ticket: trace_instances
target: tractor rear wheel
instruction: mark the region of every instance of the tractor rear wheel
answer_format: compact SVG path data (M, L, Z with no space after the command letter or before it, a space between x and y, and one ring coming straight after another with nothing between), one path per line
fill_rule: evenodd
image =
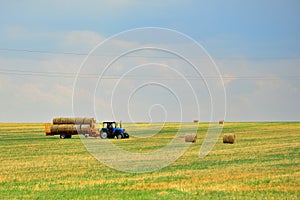
M108 135L106 131L102 131L101 129L100 134L101 139L105 139L109 136Z

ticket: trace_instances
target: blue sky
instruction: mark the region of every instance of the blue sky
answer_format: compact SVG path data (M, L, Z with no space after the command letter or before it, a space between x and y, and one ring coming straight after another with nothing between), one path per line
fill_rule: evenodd
M66 52L81 52L86 53L106 38L125 30L142 27L159 27L173 29L189 36L203 45L217 63L222 75L233 76L256 76L250 80L236 80L224 81L227 94L227 120L234 121L300 120L300 113L297 103L300 97L300 2L296 0L278 1L239 1L235 0L223 1L139 1L135 0L107 1L16 1L0 2L0 49L11 49ZM19 75L2 73L0 77L0 87L2 94L9 95L2 97L2 110L7 111L0 114L0 121L50 121L53 116L70 115L72 111L71 104L73 79L51 78L35 76L31 77ZM46 54L0 50L0 66L2 70L57 71L65 73L77 71L84 56L78 56L55 54ZM53 98L58 95L56 104L51 101L45 102L44 98ZM264 80L268 76L276 77L276 80ZM137 120L147 120L142 115ZM191 120L187 117L185 121L191 121L194 116L190 116ZM208 121L210 117L204 116L203 120ZM25 96L31 91L32 95ZM33 99L34 94L39 94ZM20 103L20 97L24 102ZM126 116L122 116L126 120Z
M300 27L299 22L300 14L299 9L300 5L299 1L228 1L224 2L216 1L184 1L180 2L170 1L111 1L111 3L103 3L103 1L89 1L84 2L60 1L10 1L12 2L2 3L1 10L1 23L2 29L8 29L14 27L19 27L38 32L50 32L78 30L91 30L107 37L122 31L129 29L148 26L163 27L177 30L186 34L197 40L202 41L220 40L221 46L218 42L218 48L236 51L246 56L257 57L266 57L299 55L299 35Z

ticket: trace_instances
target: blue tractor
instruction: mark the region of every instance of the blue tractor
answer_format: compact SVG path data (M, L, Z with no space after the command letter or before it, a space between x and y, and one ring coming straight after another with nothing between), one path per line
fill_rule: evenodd
M122 128L122 125L120 121L120 127L117 127L117 123L114 121L105 121L107 122L103 122L103 127L100 131L100 138L104 139L109 138L114 138L116 137L118 139L129 138L129 134L124 131L126 130Z

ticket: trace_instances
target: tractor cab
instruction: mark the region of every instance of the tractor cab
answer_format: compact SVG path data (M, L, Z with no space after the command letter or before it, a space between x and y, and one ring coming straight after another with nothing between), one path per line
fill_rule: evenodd
M102 139L111 138L116 138L114 137L118 138L116 139L129 138L129 134L124 131L126 130L122 128L122 125L120 121L120 127L118 127L118 124L114 121L105 121L104 123L103 121L103 126L101 130L100 131L100 136Z

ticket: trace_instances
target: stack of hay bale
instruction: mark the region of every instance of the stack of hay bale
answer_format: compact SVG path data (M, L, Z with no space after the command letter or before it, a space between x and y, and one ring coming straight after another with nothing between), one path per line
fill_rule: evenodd
M69 135L82 134L86 135L87 134L91 134L91 133L93 129L94 131L96 122L94 118L72 118L64 117L61 117L57 118L53 118L53 123L50 128L52 134L58 134L63 133Z

